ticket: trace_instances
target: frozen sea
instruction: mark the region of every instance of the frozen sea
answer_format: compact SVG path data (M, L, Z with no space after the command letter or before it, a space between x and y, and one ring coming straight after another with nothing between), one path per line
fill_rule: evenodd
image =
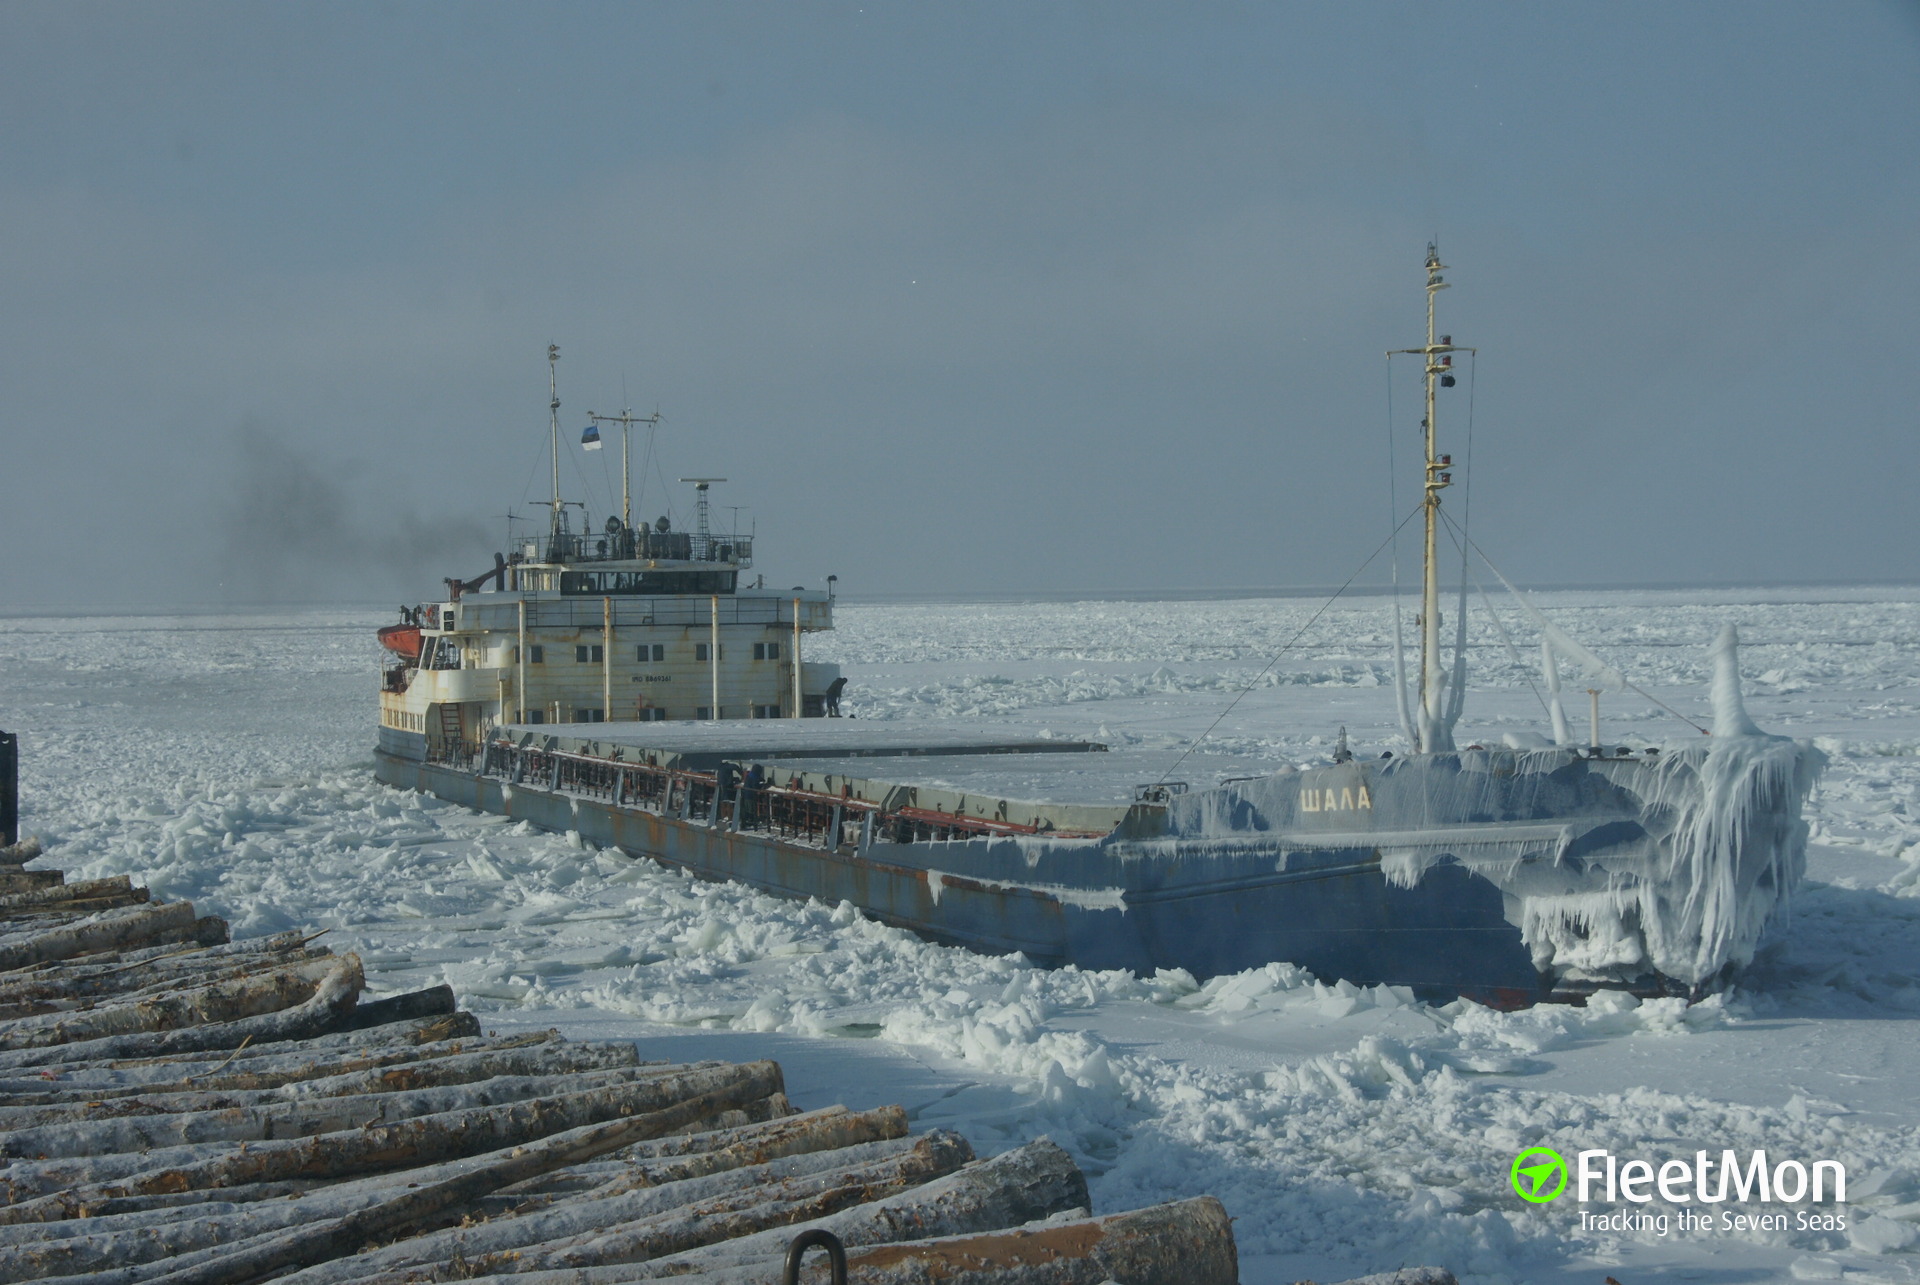
M1050 971L928 944L841 907L780 901L735 885L703 885L630 857L379 786L372 781L377 612L283 609L224 615L0 619L0 726L23 734L23 822L75 878L120 873L231 919L237 935L326 926L335 949L359 951L382 992L449 982L488 1025L640 1040L652 1057L776 1056L799 1105L905 1103L921 1126L955 1126L986 1152L1046 1133L1076 1153L1102 1212L1210 1191L1233 1213L1248 1285L1438 1262L1477 1282L1916 1280L1920 1269L1920 590L1882 588L1569 592L1536 596L1551 615L1682 717L1706 723L1707 646L1723 621L1741 626L1749 708L1765 729L1818 741L1832 762L1813 803L1809 878L1738 992L1700 1005L1623 1000L1510 1014L1321 982L1284 963L1199 986L1184 976ZM1360 755L1401 748L1392 692L1392 615L1383 597L1349 597L1313 621L1317 600L841 604L838 631L810 642L810 656L844 666L852 714L875 720L991 720L1033 735L1100 739L1202 785L1221 767L1322 761L1344 725ZM1572 1197L1528 1207L1507 1186L1513 1155L1533 1144L1660 1160L1731 1148L1848 1166L1847 1231L1679 1230L1667 1204L1668 1232L1584 1230ZM1517 615L1476 615L1464 742L1543 727L1533 633ZM1607 693L1600 710L1607 743L1670 745L1699 732L1643 695ZM1570 716L1585 730L1586 695L1570 677ZM1173 765L1211 727L1203 755Z

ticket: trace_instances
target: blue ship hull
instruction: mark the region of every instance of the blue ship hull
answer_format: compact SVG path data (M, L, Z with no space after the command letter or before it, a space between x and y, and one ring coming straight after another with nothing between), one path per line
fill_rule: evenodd
M729 771L710 773L711 791L633 802L621 773L648 772L642 765L582 758L569 766L570 789L551 749L498 743L476 764L429 763L395 732L376 756L380 780L650 858L707 879L739 881L781 896L850 902L874 917L941 942L990 953L1020 952L1039 965L1151 972L1182 968L1199 980L1284 960L1329 981L1406 986L1429 1001L1463 996L1507 1008L1614 986L1658 994L1697 994L1724 984L1751 955L1762 928L1800 875L1806 838L1799 807L1818 765L1815 751L1775 738L1740 747L1731 774L1704 750L1658 758L1591 758L1574 751L1465 751L1284 772L1135 807L1105 836L927 834L878 815L856 827L836 808L830 838L758 827L753 797L728 792ZM1712 798L1716 770L1739 797Z

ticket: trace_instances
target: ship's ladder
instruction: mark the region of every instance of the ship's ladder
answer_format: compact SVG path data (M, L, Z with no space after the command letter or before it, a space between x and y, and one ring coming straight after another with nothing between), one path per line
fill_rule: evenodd
M440 717L440 730L443 743L449 750L458 745L462 738L462 722L461 707L455 703L447 703L439 705Z

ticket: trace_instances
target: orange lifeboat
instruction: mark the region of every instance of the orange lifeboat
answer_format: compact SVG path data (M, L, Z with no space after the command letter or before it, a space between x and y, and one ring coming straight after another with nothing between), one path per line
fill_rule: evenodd
M417 625L395 624L380 628L377 635L379 642L386 648L407 660L417 660L421 651L421 630Z

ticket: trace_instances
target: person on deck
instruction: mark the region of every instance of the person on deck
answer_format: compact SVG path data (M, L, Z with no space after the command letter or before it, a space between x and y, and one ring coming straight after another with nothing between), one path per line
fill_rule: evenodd
M759 814L759 800L767 779L763 766L756 763L747 772L742 783L735 813L740 819L735 828L753 826Z
M827 716L832 717L840 717L840 698L847 684L847 679L842 676L835 678L827 690L826 695Z

